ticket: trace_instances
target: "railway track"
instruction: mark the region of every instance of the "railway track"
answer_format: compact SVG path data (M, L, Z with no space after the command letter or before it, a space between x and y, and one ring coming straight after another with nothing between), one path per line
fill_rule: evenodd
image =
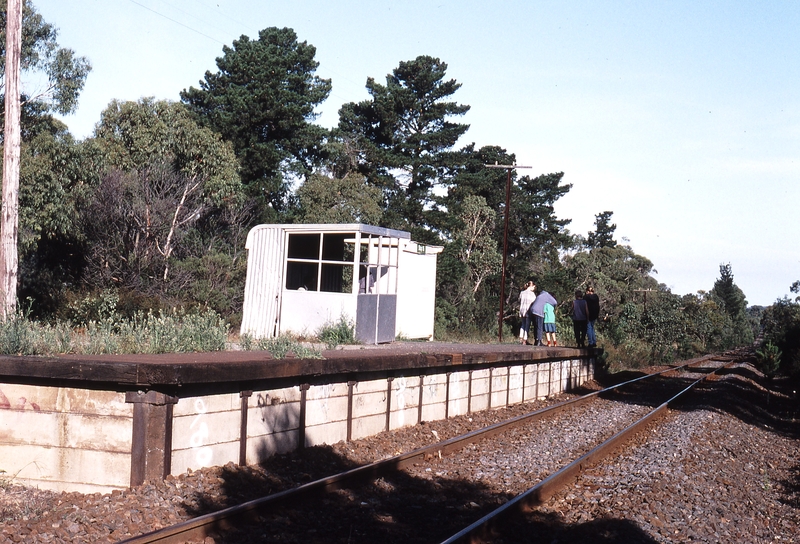
M411 542L474 542L491 541L491 534L508 519L544 501L583 469L599 461L667 412L668 407L714 371L720 369L729 358L703 357L680 366L644 376L541 409L453 438L255 500L122 541L126 543L152 543L202 542L207 535L216 535L214 542L258 542L270 536L272 526L285 537L286 524L296 525L313 513L297 539L283 538L291 542L369 541L357 528L344 539L341 534L325 533L325 526L313 529L314 518L326 519L324 508L346 506L342 514L331 514L341 521L354 513L366 511L384 526L395 518L418 519L413 525L419 532ZM484 492L486 480L495 483L503 479L504 494L492 496ZM479 463L469 467L459 461L459 452L479 453ZM413 504L396 490L422 487ZM392 495L403 496L406 504L390 504ZM393 513L393 506L399 507L403 513ZM474 500L464 499L474 494Z

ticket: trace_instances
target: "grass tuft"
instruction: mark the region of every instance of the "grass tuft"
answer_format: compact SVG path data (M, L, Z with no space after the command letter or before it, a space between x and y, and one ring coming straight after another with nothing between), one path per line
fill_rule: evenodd
M350 345L359 343L355 337L355 326L353 322L345 316L343 314L336 323L327 323L321 327L317 334L318 338L325 344L328 349L334 349L340 345Z

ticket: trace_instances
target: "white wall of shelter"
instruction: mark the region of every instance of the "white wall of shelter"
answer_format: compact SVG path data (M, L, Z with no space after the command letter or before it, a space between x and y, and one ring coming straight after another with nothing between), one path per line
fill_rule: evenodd
M370 344L392 342L396 337L433 339L436 259L442 248L412 242L408 232L361 224L256 225L247 237L248 263L241 333L257 338L279 336L286 333L313 336L324 326L337 323L343 317L355 324L357 340Z

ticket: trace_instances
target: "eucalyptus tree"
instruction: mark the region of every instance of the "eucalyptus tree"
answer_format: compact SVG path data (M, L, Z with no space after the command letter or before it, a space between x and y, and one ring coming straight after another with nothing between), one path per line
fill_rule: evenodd
M84 266L85 248L81 217L84 209L99 181L100 173L97 167L102 161L97 147L90 141L76 142L64 125L52 119L52 129L39 131L22 146L19 202L20 206L19 229L19 296L21 300L30 299L32 303L30 310L37 316L57 313L66 303L71 293L80 289L81 274Z
M31 2L24 2L23 7L21 55L21 70L25 81L41 82L22 89L21 97L22 109L21 124L23 141L27 140L53 113L67 114L73 112L77 107L79 97L91 68L89 60L85 57L77 56L73 50L59 46L57 28L44 20ZM5 80L6 9L5 2L0 10L0 74ZM4 95L5 87L3 83L1 91Z
M316 48L304 41L300 43L293 29L271 27L260 31L257 39L242 36L230 46L223 46L223 55L216 59L218 72L207 71L198 88L192 87L181 92L181 99L191 110L200 124L217 132L232 145L240 164L241 179L251 195L258 200L263 220L274 220L288 211L292 202L290 196L293 182L308 175L323 158L322 148L329 131L313 123L316 118L315 108L327 98L331 89L331 82L314 75L319 64L315 59Z
M379 189L366 183L366 179L358 173L352 172L341 178L329 174L321 173L312 173L298 189L297 194L300 206L299 221L303 223L362 223L376 225L381 222L382 211L381 206L382 196Z
M51 112L68 113L74 110L90 67L85 58L75 56L72 50L58 47L56 28L44 21L31 4L18 1L7 3L0 13L0 48L0 71L3 99L6 105L2 118L4 147L2 214L0 221L0 290L2 294L2 317L7 318L15 311L18 292L18 265L19 261L18 240L19 211L20 151L21 139L29 139L31 127L36 126L42 118L51 119ZM21 88L22 75L47 82L43 88Z
M218 269L220 264L209 257L216 253L233 260L240 251L241 231L248 226L233 218L242 211L243 197L236 158L230 145L217 134L197 124L185 106L180 103L143 99L137 102L112 102L103 112L91 141L100 155L100 180L86 207L83 224L87 247L84 280L88 286L97 289L115 287L158 299L165 297L191 301L194 284L202 281L209 272L203 268L203 262ZM235 243L221 234L226 229L240 239Z
M457 247L452 251L445 249L440 260L448 274L440 274L439 295L462 313L466 313L462 307L468 297L458 294L467 292L462 286L470 283L475 272L465 258L466 254L459 245L464 228L469 222L463 216L463 209L474 208L474 199L478 198L491 214L481 214L486 223L483 257L489 255L489 245L497 259L497 266L484 266L479 286L472 294L475 305L468 310L477 322L492 324L496 319L500 290L502 251L507 250L507 278L512 288L507 289L504 304L509 322L516 320L515 301L519 291L512 286L520 286L530 279L534 279L543 286L553 271L559 268L559 251L571 244L571 237L566 229L569 221L557 218L553 206L556 200L568 192L571 186L563 183L563 174L559 173L533 177L517 175L516 171L512 171L508 232L505 226L505 190L507 182L507 171L486 167L487 164L515 164L515 157L498 146L487 146L477 149L471 144L460 150L461 159L447 178L447 193L438 199L443 211L439 223L442 227L443 238Z
M571 185L563 182L564 173L554 173L535 176L518 176L517 171L512 171L508 232L505 232L505 189L507 181L507 172L498 169L486 168L487 164L515 164L515 156L496 146L486 146L476 150L472 144L461 150L463 162L448 180L448 192L442 201L445 209L452 209L470 195L481 196L497 216L492 233L498 248L507 247L507 277L514 284L521 284L530 279L540 280L551 267L558 264L559 252L573 243L572 238L567 229L570 219L559 219L554 210L554 203L571 189ZM446 225L456 219L451 213L444 221Z

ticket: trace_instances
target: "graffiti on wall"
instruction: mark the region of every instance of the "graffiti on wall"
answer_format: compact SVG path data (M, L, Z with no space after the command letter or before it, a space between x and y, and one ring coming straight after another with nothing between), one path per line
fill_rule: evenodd
M197 414L190 425L190 430L194 429L194 433L190 437L189 441L191 449L195 451L195 459L198 464L202 466L210 466L213 453L211 448L208 444L209 430L208 425L204 417L207 412L207 408L203 399L197 398L194 402L195 410Z
M37 412L41 410L39 405L34 402L30 402L24 397L19 397L13 406L10 401L0 388L0 409L12 410L26 410L28 407L32 410Z
M407 390L407 381L405 377L395 378L394 382L396 389L396 394L395 392L397 410L396 417L396 422L398 427L403 427L405 423L406 394Z
M271 396L267 393L257 393L257 405L259 410L260 418L268 435L275 432L278 423L279 411L271 408L270 407L280 404L280 399L277 397Z

